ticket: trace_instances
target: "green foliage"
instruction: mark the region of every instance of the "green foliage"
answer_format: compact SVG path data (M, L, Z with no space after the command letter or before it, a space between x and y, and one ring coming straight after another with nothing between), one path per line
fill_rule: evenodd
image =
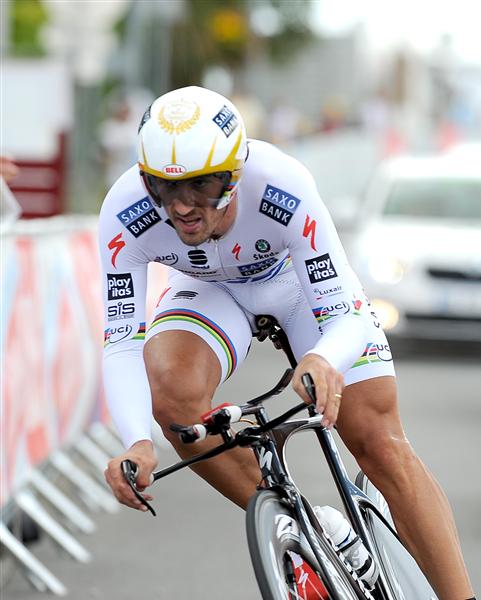
M173 87L196 83L200 83L205 68L211 65L222 65L234 70L242 67L249 60L255 58L257 52L266 52L273 61L285 61L312 39L313 35L308 26L308 18L310 6L309 0L218 0L186 0L186 15L183 21L175 26L172 71L171 75ZM270 38L257 36L251 29L249 20L250 10L261 4L270 5L278 11L283 25L282 32Z
M12 56L33 57L43 56L45 53L40 40L40 33L41 29L48 19L47 14L44 8L38 0L11 0L9 5L10 9L10 43L10 53Z
M279 11L284 22L285 28L280 34L270 38L268 45L268 51L270 56L273 61L278 62L284 61L293 55L314 39L314 35L309 26L310 0L272 0L271 4Z

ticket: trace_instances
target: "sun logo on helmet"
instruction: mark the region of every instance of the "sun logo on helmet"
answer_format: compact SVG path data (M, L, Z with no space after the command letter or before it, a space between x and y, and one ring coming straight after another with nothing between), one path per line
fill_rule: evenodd
M200 108L195 102L187 100L177 100L164 105L159 112L158 121L161 127L169 134L179 134L191 129L200 118Z

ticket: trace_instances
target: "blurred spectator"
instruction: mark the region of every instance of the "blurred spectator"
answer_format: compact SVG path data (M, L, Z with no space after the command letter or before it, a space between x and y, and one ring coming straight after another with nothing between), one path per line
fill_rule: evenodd
M290 104L282 100L278 100L270 112L267 124L267 137L273 144L281 144L295 138L301 134L303 130L303 125L302 116L299 110Z
M135 143L138 120L134 120L131 109L127 100L124 99L116 101L111 112L111 116L99 125L99 140L102 152L102 161L104 165L105 173L105 181L109 188L122 173L135 163L136 159L136 150Z
M118 177L135 163L137 159L136 150L136 135L140 121L146 109L154 99L154 95L150 90L138 87L121 92L110 100L110 116L99 125L98 135L105 172L105 181L108 188L116 181Z
M17 220L21 213L21 208L7 185L18 173L19 169L11 159L4 156L0 156L0 233L5 233L13 224Z
M264 139L266 133L266 129L265 125L266 121L266 112L264 107L260 101L254 96L250 94L242 92L234 92L231 97L231 100L243 116L244 121L248 137L258 139Z
M7 184L19 173L19 169L15 163L8 157L4 156L0 156L0 175L4 180Z
M331 96L323 105L321 111L321 125L320 127L321 131L327 133L343 127L347 124L346 112L347 113L344 99L340 96Z
M389 105L385 98L380 94L376 94L369 97L361 103L360 112L361 124L369 133L380 134L385 132L390 125L391 115L391 110Z

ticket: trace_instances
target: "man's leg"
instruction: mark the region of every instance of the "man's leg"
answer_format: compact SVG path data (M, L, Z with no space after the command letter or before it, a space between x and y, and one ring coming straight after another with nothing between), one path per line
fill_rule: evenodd
M398 410L395 377L378 377L347 386L344 391L337 425L339 433L364 472L386 498L401 539L416 559L441 600L465 600L474 595L464 563L451 510L446 497L433 477L412 449L402 429Z
M200 421L200 415L210 410L213 396L221 378L221 370L218 358L209 345L200 336L187 331L171 330L158 333L145 342L144 357L152 394L153 412L155 418L162 428L165 435L183 459L207 450L221 443L220 439L212 438L192 445L184 444L179 440L178 435L171 432L169 427L172 422L189 425ZM193 470L224 495L244 509L260 480L260 472L251 449L235 448L219 456L193 466Z

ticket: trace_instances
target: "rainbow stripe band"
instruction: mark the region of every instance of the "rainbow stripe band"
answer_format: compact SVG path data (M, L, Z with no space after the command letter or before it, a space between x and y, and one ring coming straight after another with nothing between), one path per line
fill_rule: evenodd
M373 343L368 343L363 353L360 358L355 361L351 368L357 367L376 362L383 362L381 358L379 358L378 354L378 350L377 346Z
M237 365L237 356L235 348L229 337L222 328L204 315L193 310L181 309L172 309L158 313L149 328L149 330L155 327L161 323L172 321L180 321L192 323L201 327L215 338L226 354L228 366L226 379L233 373Z
M146 324L147 323L143 322L139 324L139 328L133 339L138 340L143 340L145 339L146 329Z

